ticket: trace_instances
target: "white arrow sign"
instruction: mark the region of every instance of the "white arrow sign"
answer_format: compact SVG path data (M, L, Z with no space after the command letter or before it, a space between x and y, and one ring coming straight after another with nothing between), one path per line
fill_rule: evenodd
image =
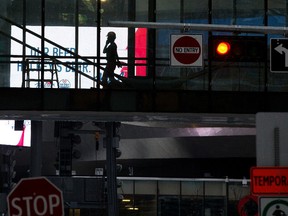
M276 47L274 49L281 54L283 54L284 52L285 58L285 67L288 67L288 49L284 47L283 48L283 44L281 44Z

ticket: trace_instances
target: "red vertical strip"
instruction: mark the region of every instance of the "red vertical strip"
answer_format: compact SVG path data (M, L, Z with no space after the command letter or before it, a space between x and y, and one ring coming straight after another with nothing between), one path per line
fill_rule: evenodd
M145 28L139 28L136 30L135 37L135 58L147 58L147 29ZM136 76L146 76L146 71L147 67L145 66L136 66ZM138 64L146 64L146 60L136 60L135 63Z
M24 146L24 137L25 131L25 127L23 124L23 130L19 141L17 145L18 146Z

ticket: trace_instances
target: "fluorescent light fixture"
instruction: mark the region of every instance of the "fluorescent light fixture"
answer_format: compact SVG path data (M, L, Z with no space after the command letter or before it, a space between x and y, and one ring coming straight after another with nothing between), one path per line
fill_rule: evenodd
M128 210L134 211L138 211L140 209L137 207L129 207Z

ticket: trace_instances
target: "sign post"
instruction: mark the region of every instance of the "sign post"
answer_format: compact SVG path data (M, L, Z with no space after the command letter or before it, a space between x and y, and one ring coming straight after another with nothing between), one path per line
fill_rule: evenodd
M15 187L9 194L7 198L8 208L8 214L11 216L18 216L22 215L33 216L50 216L55 215L60 216L64 216L63 198L62 193L58 188L47 179L43 177L33 178L21 179L19 183Z
M202 35L171 35L170 52L170 62L171 66L181 66L197 67L201 67L203 66L203 62L202 41Z

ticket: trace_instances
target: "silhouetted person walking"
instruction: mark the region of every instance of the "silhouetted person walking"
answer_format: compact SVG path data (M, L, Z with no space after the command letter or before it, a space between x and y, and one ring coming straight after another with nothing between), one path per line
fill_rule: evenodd
M116 67L116 66L121 67L121 63L120 63L117 50L117 46L115 42L116 36L115 32L111 32L113 31L109 32L108 31L106 43L104 48L103 51L106 55L107 64L103 74L102 80L103 86L107 86L108 82L108 78L110 83L114 81L114 71Z

